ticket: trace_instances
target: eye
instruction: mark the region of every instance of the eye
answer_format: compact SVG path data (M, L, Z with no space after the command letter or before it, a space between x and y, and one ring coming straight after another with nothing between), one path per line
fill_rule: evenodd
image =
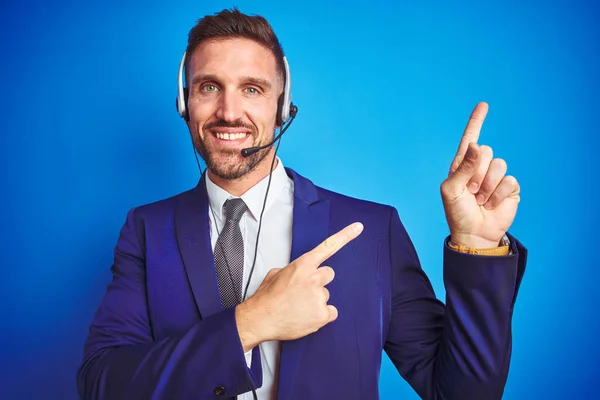
M214 92L218 91L218 89L216 85L211 84L207 84L202 87L202 90L208 92Z
M251 94L255 95L253 94L258 94L259 92L257 88L253 87L248 87L244 90L248 93Z

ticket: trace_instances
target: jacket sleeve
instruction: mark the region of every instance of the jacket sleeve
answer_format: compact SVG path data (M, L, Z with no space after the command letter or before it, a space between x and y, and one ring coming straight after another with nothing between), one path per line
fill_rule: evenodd
M527 252L525 248L509 234L513 254L506 256L485 256L460 253L448 248L446 239L444 249L444 282L446 290L446 305L436 299L431 284L422 269L416 251L394 208L390 221L390 243L392 290L391 321L384 349L400 373L423 399L501 399L507 379L511 352L511 321L517 293L525 268Z
M114 264L111 269L113 277L91 325L84 349L84 358L77 375L77 384L80 398L88 400L149 399L195 399L228 398L254 389L262 385L262 370L258 348L254 349L250 370L247 365L237 328L234 308L226 309L200 321L181 334L156 341L153 337L146 295L146 279L142 228L136 225L135 210L131 210L121 231L115 250Z

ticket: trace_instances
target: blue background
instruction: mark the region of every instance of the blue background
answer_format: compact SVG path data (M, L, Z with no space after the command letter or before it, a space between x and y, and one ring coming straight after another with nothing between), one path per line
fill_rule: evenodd
M505 399L556 399L597 398L600 321L596 304L600 274L597 261L598 185L597 148L600 35L598 25L598 6L576 1L516 2L426 2L392 5L380 0L359 4L315 1L292 2L238 1L241 12L262 14L269 19L282 42L291 65L294 101L300 109L297 119L283 139L280 154L284 163L329 189L397 207L440 298L445 298L442 280L442 240L448 232L438 191L473 106L482 99L491 105L479 143L492 146L496 156L504 158L522 186L522 201L512 231L530 250L529 263L514 315L514 349ZM235 4L212 1L148 2L74 1L3 2L0 20L1 178L0 399L76 399L75 377L89 323L109 281L113 249L128 208L170 196L196 185L198 174L185 125L175 113L176 73L188 32L198 18ZM418 398L385 358L380 381L381 399Z

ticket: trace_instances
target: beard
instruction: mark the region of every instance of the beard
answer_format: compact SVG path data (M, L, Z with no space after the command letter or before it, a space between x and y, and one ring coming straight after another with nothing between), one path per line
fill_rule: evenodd
M246 175L255 169L265 158L270 151L260 151L247 157L241 156L241 150L233 149L216 149L196 134L193 139L194 146L206 164L207 168L215 175L220 178L226 180L236 180ZM243 128L251 130L251 134L254 138L253 144L247 147L259 146L268 143L268 139L259 143L256 141L257 131L254 126L245 124L241 121L237 121L230 123L220 120L206 125L204 129L205 137L213 134L207 130L217 127Z

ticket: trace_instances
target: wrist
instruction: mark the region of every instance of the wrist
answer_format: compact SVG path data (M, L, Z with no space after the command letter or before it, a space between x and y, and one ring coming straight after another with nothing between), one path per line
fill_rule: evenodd
M244 353L248 352L261 343L267 340L261 330L261 326L265 326L260 322L260 318L256 312L256 308L249 299L237 305L235 312L235 316L238 332Z

